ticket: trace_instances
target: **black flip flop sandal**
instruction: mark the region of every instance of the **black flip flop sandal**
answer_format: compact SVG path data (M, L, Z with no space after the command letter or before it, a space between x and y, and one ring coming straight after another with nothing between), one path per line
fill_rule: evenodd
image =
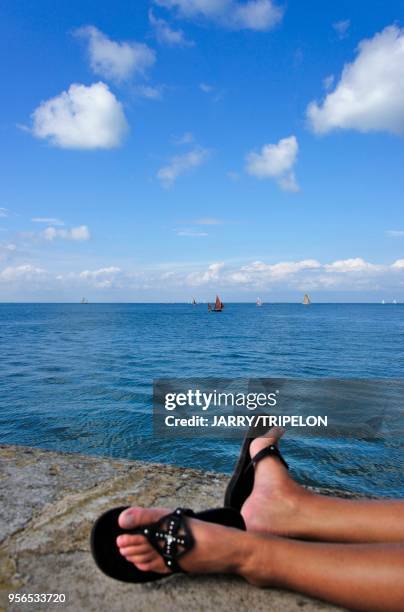
M282 456L277 446L272 444L259 451L251 460L249 452L252 440L268 433L268 430L259 432L254 425L247 433L242 446L239 458L232 477L226 489L224 501L225 506L240 511L242 506L252 491L254 483L254 466L265 457L272 456L277 457L288 470L290 468Z
M144 572L128 561L120 554L116 541L117 536L125 534L140 534L145 536L149 542L160 555L172 573L185 572L179 564L179 560L194 547L195 541L187 520L188 516L204 521L224 525L242 530L246 529L244 521L239 512L230 508L221 508L195 513L191 510L179 508L157 521L132 530L120 529L118 522L118 516L128 507L119 507L107 511L98 518L92 529L90 542L92 554L96 563L100 570L110 577L126 582L139 583L155 581L172 575L153 572Z

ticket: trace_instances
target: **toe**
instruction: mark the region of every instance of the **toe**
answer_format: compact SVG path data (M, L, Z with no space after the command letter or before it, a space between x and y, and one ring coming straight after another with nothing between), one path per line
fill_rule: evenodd
M149 546L143 545L139 545L141 546L129 546L119 547L120 554L126 557L130 556L141 555L145 555L145 554L149 555L154 551Z
M146 553L148 554L141 554L143 555L135 554L128 554L122 555L129 561L135 564L136 565L142 564L149 563L155 560L155 556L151 553Z
M145 572L150 572L148 571L155 572L165 574L169 574L170 570L165 566L162 560L154 559L154 560L142 563L139 562L135 564L138 569Z
M253 458L258 452L272 444L276 445L285 432L285 429L278 427L271 428L266 435L267 436L255 438L251 443L250 448L250 454Z
M119 526L123 529L134 529L142 525L154 522L158 520L170 511L166 509L153 509L136 507L132 507L123 511L120 515L118 520Z
M138 535L124 534L119 536L118 535L116 542L117 543L118 547L133 546L140 545L144 545L147 541L144 535Z

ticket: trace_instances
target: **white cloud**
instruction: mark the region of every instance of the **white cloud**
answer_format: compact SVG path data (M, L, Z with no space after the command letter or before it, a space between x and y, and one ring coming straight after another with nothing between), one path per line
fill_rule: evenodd
M268 263L261 261L254 261L238 267L231 265L225 265L223 262L212 264L204 271L188 273L185 278L186 283L192 286L220 283L221 287L233 287L243 289L259 289L263 290L272 288L293 289L301 291L317 289L359 290L366 289L374 290L386 285L392 289L397 286L397 273L401 274L404 270L404 259L398 260L391 265L381 264L375 264L358 257L326 263L322 263L315 259L307 259L296 261L282 261L274 263ZM176 275L176 282L180 281Z
M214 102L218 102L223 99L223 98L225 94L225 90L220 90L218 89L214 86L204 82L203 82L199 84L199 89L204 93L207 95L211 94L210 97Z
M90 285L96 288L103 289L107 289L113 286L117 276L121 274L121 270L119 267L112 266L93 270L86 270L82 271L79 275L80 280L88 281Z
M182 136L177 139L173 140L176 145L183 145L192 144L194 141L194 136L192 132L185 132Z
M46 273L44 269L28 264L17 266L11 266L7 267L0 272L0 280L5 281L12 282L18 280L33 280L36 278L41 277Z
M100 82L87 86L73 83L68 90L55 97L41 103L32 115L33 121L32 133L39 138L48 140L52 145L69 149L107 149L119 146L128 128L127 122L121 105L105 83Z
M281 21L283 13L282 9L274 4L271 0L251 0L244 4L238 3L234 5L234 15L228 21L234 24L235 29L248 29L262 31L268 30L276 25Z
M176 230L176 232L177 236L186 237L204 237L208 236L208 233L204 232L198 232L190 230Z
M273 264L268 264L261 261L257 261L244 265L239 268L229 267L227 270L223 262L211 264L205 272L193 273L189 274L187 278L187 282L192 285L200 285L220 280L223 285L238 285L261 287L266 284L271 284L285 282L287 279L308 271L316 271L322 268L322 265L316 260L309 259L295 262L281 262Z
M207 284L211 283L215 285L219 282L221 287L230 287L243 289L258 289L263 290L275 288L298 290L302 292L315 289L331 289L351 291L372 290L378 290L382 287L387 287L392 290L402 283L397 275L404 273L404 259L398 260L391 265L370 263L361 258L350 258L352 259L339 260L329 263L322 263L314 259L309 259L297 261L283 261L275 263L267 263L260 261L256 261L237 267L223 264L213 264L204 272L196 272L186 275L186 283L191 286Z
M390 236L393 237L404 237L404 230L387 230L385 233Z
M329 91L334 83L335 78L333 74L331 74L329 75L323 79L323 85L325 90Z
M194 41L187 39L182 29L173 29L165 19L159 18L156 17L151 9L149 11L149 21L154 30L157 41L162 45L188 47L194 46Z
M1 261L6 260L12 260L14 254L17 250L17 246L13 243L10 243L6 244L0 244L0 259Z
M205 272L198 272L189 274L186 279L187 283L191 285L198 285L218 280L220 273L224 266L224 262L215 262L217 263L210 264Z
M87 279L91 278L92 279L96 279L102 277L109 276L113 276L121 272L121 268L114 266L106 267L94 270L84 270L79 274L80 278Z
M195 224L200 225L212 226L216 225L220 225L222 222L220 219L212 217L202 217L204 218L200 218L195 221Z
M375 265L365 261L361 258L357 257L343 260L338 260L330 264L326 264L323 268L327 270L343 273L358 272L369 272L381 270L380 266Z
M52 227L48 227L42 232L42 236L47 240L52 241L56 238L58 237L62 237L60 233L65 231L63 230L57 230L56 228Z
M282 190L287 191L294 192L298 192L300 189L299 185L297 184L295 176L293 172L289 172L291 173L286 173L285 175L280 177L278 182Z
M49 241L52 241L58 238L74 241L86 241L90 239L90 233L88 228L85 224L77 227L74 227L68 230L62 229L57 229L51 226L42 231L42 237Z
M32 222L37 223L42 223L51 225L56 226L63 226L64 222L61 220L57 218L45 217L35 217L31 219Z
M187 172L201 165L206 159L208 154L208 150L198 147L185 154L172 157L169 163L158 170L157 177L165 188L171 187L177 178Z
M341 20L334 23L333 22L333 27L335 31L340 39L346 38L350 25L350 21L351 20L347 19L345 20Z
M205 93L210 93L215 90L213 86L206 83L200 83L199 86L200 90Z
M305 270L312 270L320 268L322 266L317 260L311 259L296 262L292 261L286 262L281 262L274 264L269 264L259 261L254 262L241 267L239 274L241 273L239 280L242 278L246 279L257 275L266 277L267 279L278 280Z
M90 239L90 233L88 228L86 225L82 225L77 227L72 228L68 234L68 239L74 240L77 241L85 241Z
M322 134L336 128L357 130L361 132L378 131L385 131L397 134L404 134L404 30L394 25L386 28L372 38L361 41L358 47L357 56L353 62L345 65L341 77L334 90L328 94L322 102L312 101L307 108L307 115L312 128L317 133Z
M229 0L154 0L154 3L159 6L169 9L175 9L180 17L193 18L203 16L209 18L214 18L221 14L230 3Z
M280 187L284 190L296 192L299 188L294 175L293 167L297 159L298 147L298 143L296 137L292 136L282 139L276 144L265 144L258 153L253 151L249 153L246 158L246 170L249 174L257 177L261 179L270 178L276 179Z
M8 209L3 207L0 207L0 218L4 218L8 217Z
M302 297L305 291L316 291L354 292L360 297L365 294L367 298L372 291L378 302L387 295L395 296L404 302L404 259L397 259L394 263L384 264L369 262L359 257L323 263L315 259L309 259L267 262L263 261L253 261L240 264L233 261L198 265L189 263L164 263L126 270L116 266L107 266L96 269L84 269L80 272L46 271L35 263L13 264L0 270L0 281L4 282L1 295L8 297L7 288L13 286L11 295L15 295L15 288L23 296L34 290L40 290L39 296L45 291L52 291L59 297L61 282L67 295L70 290L70 296L85 295L86 288L112 292L123 291L127 296L134 295L133 291L144 290L157 292L160 298L166 289L170 295L177 291L188 291L192 288L203 287L206 297L220 287L220 291L232 291L241 296L245 292L259 290L259 295L268 291L295 291Z
M127 79L136 73L142 75L155 63L155 52L143 43L139 43L134 41L126 42L118 42L112 40L94 26L86 26L75 31L76 35L88 40L88 50L91 68L94 73L100 75L105 78L120 81Z
M147 85L140 85L135 88L135 93L140 96L148 99L155 100L159 100L162 96L162 92L163 88L161 86L159 87Z
M189 19L198 19L203 18L214 22L227 28L236 30L245 29L249 29L259 31L265 31L270 29L277 25L281 20L283 15L283 9L275 4L272 0L249 0L246 2L241 2L234 0L154 0L155 4L170 9L174 9L178 17Z

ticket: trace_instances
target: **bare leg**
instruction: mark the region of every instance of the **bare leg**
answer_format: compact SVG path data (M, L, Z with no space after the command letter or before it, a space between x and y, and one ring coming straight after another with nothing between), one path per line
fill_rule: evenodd
M329 544L305 542L272 536L265 536L206 523L193 519L188 519L196 541L196 546L181 559L181 568L192 573L237 573L253 584L261 586L277 586L293 590L353 609L370 611L401 611L404 598L404 546L396 544ZM121 535L117 541L121 554L143 571L170 573L160 556L142 535ZM133 528L159 518L167 513L167 509L151 509L132 508L121 514L119 521L122 528Z
M307 542L271 537L264 545L261 536L250 558L246 576L253 584L264 586L269 584L292 590L352 609L371 611L403 611L404 591L404 544L332 544Z
M316 494L305 489L292 480L284 466L275 457L267 457L258 463L255 469L254 489L242 508L242 514L249 530L253 531L304 539L333 542L385 542L404 542L404 501L348 500ZM250 452L252 457L264 447L277 441L281 432L275 430L273 438L257 438L251 444Z

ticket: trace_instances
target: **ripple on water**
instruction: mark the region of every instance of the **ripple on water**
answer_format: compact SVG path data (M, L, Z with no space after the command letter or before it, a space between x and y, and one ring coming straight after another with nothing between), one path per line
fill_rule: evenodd
M73 304L0 304L1 363L0 392L0 442L41 446L58 450L164 462L229 472L239 452L239 442L234 440L178 439L163 440L153 437L151 411L153 378L209 377L238 378L283 376L287 377L404 378L404 307L400 305L386 309L377 305L316 305L303 309L301 305L267 304L260 310L249 304L229 304L220 317L209 315L204 307L191 308L187 305L143 304L89 304L86 308ZM404 417L402 411L382 426L380 439L371 442L367 440L293 437L289 432L282 444L294 474L304 483L396 496L404 495L402 478L403 458L401 435Z

